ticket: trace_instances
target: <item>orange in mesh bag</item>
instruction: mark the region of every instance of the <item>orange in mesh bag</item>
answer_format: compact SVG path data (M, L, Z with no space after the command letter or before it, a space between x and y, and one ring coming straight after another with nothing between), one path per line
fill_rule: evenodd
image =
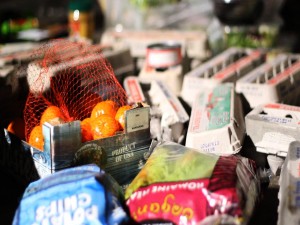
M52 119L56 117L65 122L84 119L90 117L92 110L97 103L106 100L112 100L118 108L126 103L126 93L119 83L110 65L102 55L100 49L88 44L78 43L59 39L50 41L39 48L33 55L43 55L42 59L33 61L28 65L27 72L27 79L30 91L26 103L24 111L25 129L26 140L28 141L30 132L35 126L40 125L42 116L45 111L51 107L56 109L50 111L48 118ZM50 122L46 119L45 121Z

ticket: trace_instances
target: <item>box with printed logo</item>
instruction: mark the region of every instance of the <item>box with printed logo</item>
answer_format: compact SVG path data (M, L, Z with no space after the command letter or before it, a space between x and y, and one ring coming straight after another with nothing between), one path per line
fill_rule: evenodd
M299 131L300 117L300 107L290 105L275 103L270 103L255 107L251 112L247 114L245 118L246 124L246 131L247 135L251 138L253 142L256 147L256 150L263 153L276 155L285 157L288 151L290 143L294 141L300 141Z
M240 98L235 93L233 83L225 83L219 85L212 89L201 93L197 96L193 104L185 145L202 151L222 155L229 155L238 153L242 147L245 135L245 126L242 108Z
M125 122L125 128L123 132L120 132L113 136L85 142L81 143L81 132L80 121L75 121L56 125L52 125L47 122L43 124L44 147L43 151L31 146L26 142L19 139L14 135L4 129L3 139L1 145L7 147L1 148L2 164L11 164L17 174L22 174L29 170L28 165L30 165L30 170L34 171L34 179L47 176L60 170L74 166L92 163L96 164L109 173L122 185L128 183L139 171L143 166L150 153L151 138L150 133L150 116L149 107L145 106L140 106L126 111ZM26 155L28 163L21 160ZM19 143L17 147L14 146L16 141ZM11 148L15 148L10 153Z

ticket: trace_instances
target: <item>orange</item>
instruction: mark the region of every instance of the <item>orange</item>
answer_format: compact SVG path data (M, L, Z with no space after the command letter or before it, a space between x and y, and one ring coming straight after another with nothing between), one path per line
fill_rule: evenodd
M42 131L42 126L35 126L32 130L30 134L28 143L32 146L42 151L44 150L44 139Z
M8 131L14 134L18 137L23 140L25 140L25 123L23 119L18 117L18 118L13 119L9 124L7 128Z
M90 117L92 109L94 108L96 104L102 101L101 97L98 94L94 93L87 92L80 98L80 102L78 101L70 102L67 106L68 109L71 114L73 111L73 117L84 119L85 118Z
M41 126L46 122L48 122L56 118L60 118L61 120L65 121L65 118L63 114L60 109L56 106L52 105L53 106L49 106L43 113L40 120L40 124Z
M113 136L119 129L119 125L117 121L112 116L105 114L103 115L101 115L96 118L92 120L91 124L91 128L93 136L94 139L98 139Z
M92 119L91 118L87 118L82 121L81 122L81 128L82 142L90 141L93 140L93 136L91 128L91 123Z
M110 117L115 117L117 109L116 103L115 102L110 100L105 100L107 101L103 101L95 105L95 106L92 111L91 116L91 118L96 118L101 115L106 114L112 116Z
M123 130L125 126L125 112L133 107L129 106L130 105L124 105L126 106L121 106L117 111L115 118L119 123L122 128Z

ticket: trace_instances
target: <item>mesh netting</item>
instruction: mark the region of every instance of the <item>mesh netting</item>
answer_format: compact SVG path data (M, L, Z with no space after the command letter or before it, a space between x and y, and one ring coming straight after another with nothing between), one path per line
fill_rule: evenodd
M34 126L39 125L41 116L45 109L52 105L59 107L63 113L67 121L82 120L90 116L93 107L99 102L105 100L112 100L119 106L126 104L126 95L124 90L118 82L110 65L102 55L100 47L81 43L71 42L67 40L53 40L41 46L41 47L33 53L32 58L37 58L42 55L42 59L33 61L28 65L27 72L27 78L30 91L26 103L24 111L25 129L26 140L28 140L30 133Z

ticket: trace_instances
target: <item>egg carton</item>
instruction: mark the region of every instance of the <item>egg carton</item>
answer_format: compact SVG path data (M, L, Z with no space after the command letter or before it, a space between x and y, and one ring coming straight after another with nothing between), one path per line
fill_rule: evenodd
M212 88L221 83L230 82L234 82L261 64L265 61L265 53L260 50L253 50L241 48L229 48L220 54L186 74L185 74L180 95L189 105L192 105L192 101L195 97L199 91L203 91L206 89Z
M133 103L137 101L147 102L150 106L151 110L150 111L151 116L150 127L151 133L153 138L160 140L171 140L176 142L180 142L183 140L184 136L185 123L189 121L189 116L181 103L178 98L175 94L164 82L157 80L153 80L146 88L144 84L140 82L139 78L132 76L130 76L124 79L124 88L128 96L129 103Z
M285 160L283 167L281 171L279 182L279 187L280 185L278 196L279 201L278 212L278 219L277 224L280 225L288 224L295 225L300 223L300 187L299 189L300 181L299 167L300 163L300 142L296 141L296 142L291 143L290 148L289 146L288 154Z
M138 78L135 76L129 76L125 78L123 84L125 90L127 94L127 100L129 105L139 102L146 102L146 99L143 91Z
M251 108L253 108L259 105L273 102L276 103L281 103L294 105L298 105L299 102L298 97L300 94L300 89L298 88L300 84L300 56L291 54L283 54L277 56L274 60L265 63L238 80L236 83L236 92L243 94L249 103Z
M275 155L283 157L286 157L290 144L295 141L300 141L300 135L299 137L300 127L300 107L290 105L275 103L270 103L255 107L251 112L247 114L245 118L246 126L246 132L253 142L258 152Z
M194 31L186 31L182 30L178 31L174 30L161 30L125 30L121 32L118 32L114 30L108 30L104 32L100 40L101 44L107 45L111 45L116 46L121 48L128 47L130 48L131 53L134 58L145 58L147 46L154 43L158 43L168 41L173 41L179 43L183 46L183 52L187 52L189 58L205 59L210 55L210 51L207 47L208 40L205 32L200 30Z
M233 83L223 83L225 84L220 84L213 88L200 93L197 95L192 107L191 118L189 123L185 146L197 149L201 151L222 155L229 155L238 153L242 147L245 135L245 126L243 112L241 105L241 99L235 93Z

